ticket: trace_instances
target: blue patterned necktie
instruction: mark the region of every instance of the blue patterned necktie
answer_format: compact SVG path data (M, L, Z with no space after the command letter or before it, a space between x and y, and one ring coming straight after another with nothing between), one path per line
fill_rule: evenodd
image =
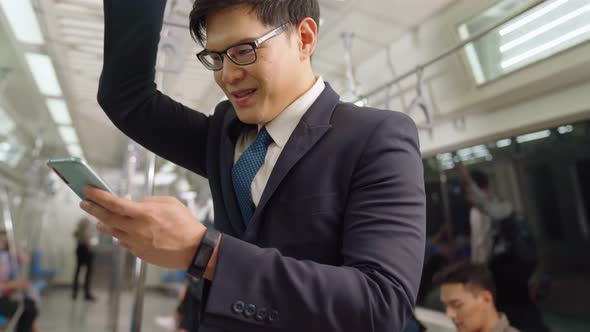
M266 154L268 147L273 141L266 128L262 128L257 135L255 140L240 157L232 170L232 177L234 189L244 222L247 226L252 217L254 210L254 206L251 194L251 185L254 178L263 164L265 159Z

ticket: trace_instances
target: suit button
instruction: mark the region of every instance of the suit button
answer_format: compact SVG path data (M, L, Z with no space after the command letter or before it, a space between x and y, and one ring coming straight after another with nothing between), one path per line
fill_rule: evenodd
M265 308L259 308L257 312L255 318L258 321L265 321L268 316L268 310Z
M279 320L279 312L276 310L272 310L268 315L268 321L271 322L275 322Z
M249 318L253 317L256 313L256 306L253 304L247 304L244 311L244 316L248 318Z
M244 312L245 304L243 301L236 301L232 306L232 311L237 314L240 314Z

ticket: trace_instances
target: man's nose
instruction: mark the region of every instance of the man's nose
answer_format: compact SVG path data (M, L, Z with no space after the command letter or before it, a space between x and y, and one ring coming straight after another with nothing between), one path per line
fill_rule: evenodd
M226 57L224 60L223 67L221 70L221 77L223 82L230 85L238 82L244 78L245 74L244 69L240 66L236 64Z
M456 318L456 311L451 308L446 308L446 314L449 318L454 319Z

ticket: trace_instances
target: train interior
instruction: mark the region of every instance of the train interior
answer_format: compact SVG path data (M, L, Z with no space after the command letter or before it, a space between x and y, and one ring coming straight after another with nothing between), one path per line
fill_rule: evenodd
M539 261L529 281L532 299L545 325L553 332L584 332L590 327L590 211L590 2L586 0L320 0L321 12L319 39L313 60L313 69L339 93L343 102L402 112L411 116L418 126L423 160L427 203L427 251L415 318L430 331L456 331L440 301L438 289L431 283L433 275L443 266L470 256L470 206L457 169L457 164L486 173L496 196L509 203L530 229ZM111 238L94 232L95 252L92 286L95 300L72 299L72 278L76 269L76 230L86 213L79 208L79 199L45 164L48 159L74 156L84 159L118 194L137 200L150 195L177 196L204 224L215 221L208 180L146 151L118 130L101 109L96 99L103 58L104 13L102 0L0 0L0 226L9 244L0 257L16 265L15 275L29 279L39 311L38 326L41 331L175 331L169 326L185 281L184 271L143 264ZM187 21L194 0L168 0L159 47L156 80L159 90L195 110L208 114L226 97L194 55L203 48L191 39ZM19 317L0 317L0 328L11 330ZM19 260L17 250L29 259Z

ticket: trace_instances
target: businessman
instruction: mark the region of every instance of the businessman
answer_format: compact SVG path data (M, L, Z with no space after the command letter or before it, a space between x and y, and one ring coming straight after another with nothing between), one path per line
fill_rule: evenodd
M148 262L165 267L187 268L189 280L203 291L195 295L198 305L192 313L197 319L199 331L401 331L413 309L420 278L425 246L425 201L422 166L415 123L402 113L360 107L340 101L336 92L312 71L311 60L318 38L319 7L318 0L197 0L189 18L192 37L205 48L196 58L210 71L229 100L219 103L211 117L192 110L159 92L154 82L156 57L165 4L164 0L105 0L105 38L104 63L97 99L108 116L121 131L158 155L209 179L214 205L216 230L202 226L178 200L168 197L149 197L137 203L87 186L88 201L80 203L84 210L100 219L99 230L119 239L122 245Z

